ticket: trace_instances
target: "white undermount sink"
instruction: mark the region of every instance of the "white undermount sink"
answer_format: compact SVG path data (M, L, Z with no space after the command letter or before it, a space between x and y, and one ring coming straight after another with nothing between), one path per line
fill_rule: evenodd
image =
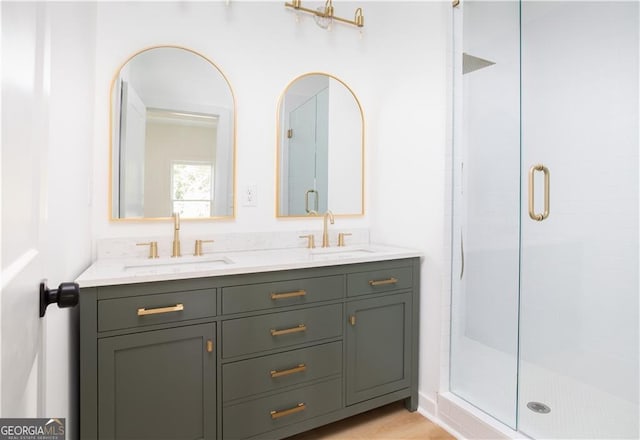
M234 261L225 256L215 256L189 256L173 258L163 257L165 258L138 260L130 260L124 264L124 270L127 271L147 272L152 270L155 271L182 272L188 270L205 270L223 267L227 265L234 264Z

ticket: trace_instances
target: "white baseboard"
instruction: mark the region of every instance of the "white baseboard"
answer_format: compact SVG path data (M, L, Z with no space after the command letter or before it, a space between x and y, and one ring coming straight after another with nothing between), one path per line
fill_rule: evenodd
M482 439L499 440L529 439L528 437L511 429L449 392L437 394L437 400L419 392L419 406L418 411L458 439Z
M441 419L438 415L437 410L437 402L423 393L419 393L419 403L418 412L445 430L457 439L465 439L462 435L445 421Z

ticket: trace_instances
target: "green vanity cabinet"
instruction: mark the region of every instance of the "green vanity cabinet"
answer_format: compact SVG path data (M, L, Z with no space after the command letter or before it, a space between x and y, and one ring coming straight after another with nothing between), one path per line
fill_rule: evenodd
M350 405L387 393L408 387L410 383L411 362L411 293L404 293L347 303L347 314L349 318L349 325L346 332L347 359L346 366L346 404Z
M80 297L80 431L82 439L279 439L403 399L409 410L417 409L418 350L419 258L403 259L266 272L83 288Z
M212 347L215 337L214 324L210 323L103 338L98 341L98 394L100 401L98 418L99 437L136 440L179 439L216 439L216 404L215 359Z

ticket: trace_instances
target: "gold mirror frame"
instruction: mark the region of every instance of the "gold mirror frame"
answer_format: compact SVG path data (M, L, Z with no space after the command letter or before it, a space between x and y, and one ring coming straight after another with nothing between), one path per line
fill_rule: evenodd
M314 218L324 213L312 213L305 215L283 215L280 213L281 193L281 179L282 165L281 161L282 153L282 132L281 122L282 107L287 93L293 84L306 77L317 75L325 76L338 82L348 90L354 99L360 113L361 131L361 160L360 169L361 173L360 192L361 196L360 205L360 212L352 213L334 213L334 217L359 217L364 216L365 211L365 120L363 108L359 100L352 89L343 81L334 75L324 72L317 71L303 74L296 77L288 83L279 98L276 116L276 183L275 214L276 218L295 219Z
M231 162L233 175L232 180L232 193L233 207L231 215L223 216L197 217L189 217L181 218L181 220L198 222L203 221L235 219L237 208L236 193L237 195L237 169L236 165L237 157L237 146L236 142L237 124L237 109L235 93L233 88L228 78L219 66L206 56L192 49L177 45L157 45L144 48L134 53L119 65L111 81L109 92L110 109L109 114L109 166L108 213L109 221L118 223L122 222L133 223L167 221L172 221L174 217L134 217L126 218L114 217L113 208L114 195L113 192L114 186L113 181L114 163L114 108L113 95L116 84L122 70L130 61L138 55L151 50L164 48L179 49L189 52L201 58L210 64L217 70L228 86L231 96L233 108L232 115L232 130L231 134L232 150L232 158Z

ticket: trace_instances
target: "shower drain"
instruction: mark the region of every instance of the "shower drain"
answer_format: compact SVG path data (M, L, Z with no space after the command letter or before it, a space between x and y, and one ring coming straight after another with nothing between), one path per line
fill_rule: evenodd
M533 401L527 403L527 407L531 410L537 413L543 414L547 414L551 411L550 407L542 403L538 402L533 402Z

